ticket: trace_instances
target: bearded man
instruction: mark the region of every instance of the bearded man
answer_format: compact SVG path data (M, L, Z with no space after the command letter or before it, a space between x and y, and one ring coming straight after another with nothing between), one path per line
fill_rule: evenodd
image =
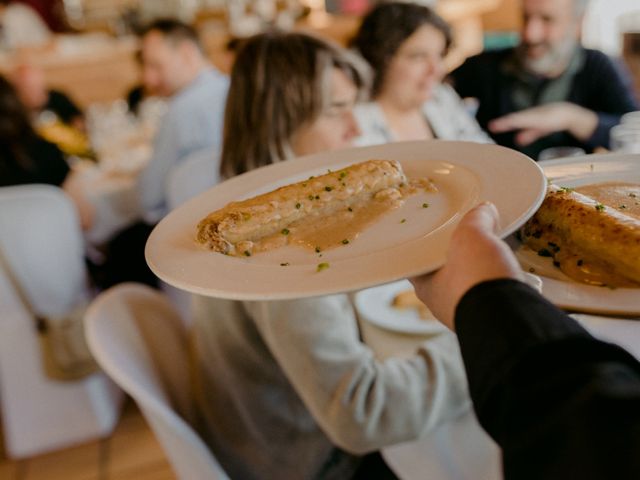
M484 53L469 59L452 74L454 85L461 97L474 97L478 99L477 119L481 126L489 131L496 143L519 150L535 159L543 149L561 146L579 147L589 153L598 147L609 148L609 132L623 114L639 108L632 89L628 73L602 52L583 48L580 44L581 27L588 0L521 0L523 18L519 45L514 48Z

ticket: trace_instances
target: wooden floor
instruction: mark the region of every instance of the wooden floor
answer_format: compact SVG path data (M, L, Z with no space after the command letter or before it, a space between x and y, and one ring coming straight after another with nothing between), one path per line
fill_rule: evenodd
M0 479L5 480L175 480L176 478L160 446L136 406L131 400L127 400L120 420L112 435L106 439L24 460L12 461L0 457Z

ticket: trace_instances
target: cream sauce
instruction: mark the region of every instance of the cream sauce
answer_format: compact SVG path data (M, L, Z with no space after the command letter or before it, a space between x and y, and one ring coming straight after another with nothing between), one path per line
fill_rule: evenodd
M355 240L362 231L390 211L400 206L403 201L390 198L383 198L355 204L332 216L319 219L321 221L307 221L291 227L291 237L288 242L318 252L348 244Z
M614 208L620 212L640 219L640 184L617 182L607 182L579 187L575 189L578 193L588 196L609 207Z
M334 248L347 245L357 239L359 234L386 214L402 205L405 198L420 191L435 192L439 191L430 179L416 179L398 188L391 188L378 192L374 197L349 204L345 203L344 209L330 216L322 215L309 215L291 225L277 234L251 243L246 250L252 254L271 250L287 245L296 245L317 253ZM238 255L242 255L244 248L238 248Z

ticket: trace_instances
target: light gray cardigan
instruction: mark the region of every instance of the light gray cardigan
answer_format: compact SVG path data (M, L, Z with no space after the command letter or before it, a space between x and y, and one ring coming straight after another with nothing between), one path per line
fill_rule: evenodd
M355 313L347 294L299 300L266 302L240 302L198 297L195 304L194 359L198 403L201 415L201 433L231 477L245 480L260 479L348 479L359 462L358 456L394 444L416 439L438 424L456 417L469 408L465 374L454 334L446 333L424 342L411 357L375 360L372 350L360 340Z

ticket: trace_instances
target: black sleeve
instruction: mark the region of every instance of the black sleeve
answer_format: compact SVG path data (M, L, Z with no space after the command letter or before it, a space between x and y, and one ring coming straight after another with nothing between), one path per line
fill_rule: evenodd
M30 149L30 154L36 166L33 177L29 183L44 183L59 186L61 187L70 171L70 168L61 150L55 145L43 139L38 138Z
M456 325L475 410L483 427L503 449L505 479L640 479L640 364L623 349L595 339L576 322L544 299L527 285L513 280L496 280L478 285L465 294L456 311Z
M49 110L53 112L65 123L69 124L76 118L82 116L82 112L78 106L65 94L55 90L51 90L49 93L49 98L44 110Z
M448 78L451 84L461 98L473 97L477 98L480 94L477 88L481 85L478 79L478 66L479 60L473 57L466 60L465 62L450 73Z

